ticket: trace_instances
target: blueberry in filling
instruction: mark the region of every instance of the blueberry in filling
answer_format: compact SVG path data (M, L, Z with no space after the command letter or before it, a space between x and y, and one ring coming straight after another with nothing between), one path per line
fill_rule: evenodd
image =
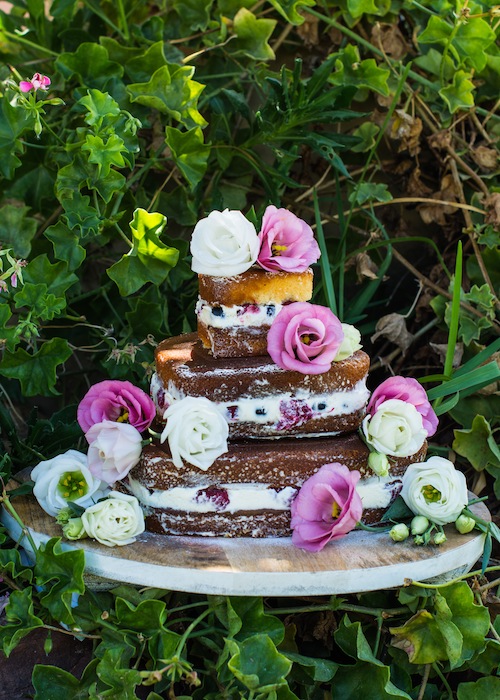
M266 409L264 408L258 408L255 410L255 414L257 415L261 415L262 416L266 415Z
M223 317L224 316L224 312L222 308L223 307L217 306L212 308L212 314L215 316L219 317Z
M269 316L271 317L275 315L275 306L273 305L268 305L266 309L267 316Z
M319 404L318 402L317 409L321 411L326 409L326 403L324 402L320 402Z

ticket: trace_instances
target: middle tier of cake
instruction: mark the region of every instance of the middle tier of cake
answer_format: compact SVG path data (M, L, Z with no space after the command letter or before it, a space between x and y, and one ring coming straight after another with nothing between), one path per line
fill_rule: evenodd
M303 374L278 367L269 356L224 358L215 358L204 349L195 333L167 339L158 345L156 352L156 372L152 379L151 390L159 423L164 423L163 414L171 403L187 396L209 398L229 423L229 438L280 438L286 436L297 436L308 438L323 435L333 435L356 430L362 422L369 395L366 385L369 363L369 356L360 349L344 361L334 362L329 370L321 374Z

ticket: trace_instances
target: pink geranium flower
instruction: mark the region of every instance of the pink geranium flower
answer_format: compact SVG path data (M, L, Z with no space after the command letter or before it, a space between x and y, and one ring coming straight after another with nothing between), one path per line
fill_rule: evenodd
M278 209L271 205L266 208L263 218L261 230L259 234L261 246L257 261L260 266L266 270L271 271L282 270L288 272L303 272L320 257L320 250L309 225L304 221L291 212L283 208Z
M360 478L359 471L351 471L345 466L338 463L330 463L324 465L305 482L291 505L291 523L293 544L308 551L315 552L320 550L331 541L341 538L353 529L361 518L363 508L361 499L355 487Z
M391 399L398 399L404 401L413 405L421 415L424 430L427 432L427 436L432 436L436 431L438 424L438 419L427 397L425 390L416 379L399 376L394 376L384 381L376 388L371 397L367 408L367 412L372 415L376 412L382 403Z
M329 370L341 344L344 336L342 325L338 319L329 308L304 302L295 302L283 307L274 320L268 332L267 343L268 353L276 364L281 368L300 372L304 374L320 374Z
M46 76L39 73L35 73L30 81L20 81L19 86L22 92L29 92L32 90L36 91L40 89L46 92L51 84L50 78Z
M87 431L85 436L89 444L87 457L89 470L93 476L109 484L113 484L115 481L123 479L138 462L142 451L142 436L136 428L128 424L105 420L94 425Z
M92 386L78 406L77 419L83 431L87 432L94 424L107 420L128 423L141 432L147 429L155 416L156 410L152 399L143 391L128 381L114 380L105 380Z

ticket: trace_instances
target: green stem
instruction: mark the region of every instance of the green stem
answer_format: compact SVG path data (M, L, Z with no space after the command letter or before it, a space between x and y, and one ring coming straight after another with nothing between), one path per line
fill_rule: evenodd
M33 49L37 54L41 52L55 57L59 57L59 54L43 46L30 41L16 34L10 32L3 28L0 31L0 35L2 34L8 38L13 40L26 46Z
M482 575L488 572L500 571L500 566L493 566L488 568L483 572L481 569L468 572L462 575L444 583L438 584L430 584L423 582L411 581L409 585L422 588L431 589L435 589L435 590L452 585L460 581L465 580L472 577Z
M453 700L453 693L451 688L445 677L441 671L437 663L433 663L432 666L434 670L439 677L443 684L444 685L449 697L449 700Z
M191 633L196 626L206 617L212 612L209 608L202 613L187 627L178 644L175 654L178 658L180 658L184 647Z
M124 9L123 0L118 0L118 9L120 20L124 35L125 38L128 42L130 39L130 34L126 14Z
M10 514L21 528L23 536L26 536L35 554L37 550L37 547L28 529L19 516L17 512L10 502L10 499L6 491L4 489L1 500L4 507Z

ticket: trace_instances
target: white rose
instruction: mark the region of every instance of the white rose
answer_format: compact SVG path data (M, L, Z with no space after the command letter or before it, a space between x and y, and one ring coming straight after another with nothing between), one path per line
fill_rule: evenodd
M334 361L341 361L349 357L362 347L361 342L361 335L358 329L351 325L342 323L342 329L344 333L344 338L334 359Z
M52 459L40 462L31 472L31 478L35 483L33 492L43 510L52 516L56 516L60 510L66 507L69 502L73 502L83 507L87 507L104 496L108 489L108 485L99 478L93 476L88 467L86 455L75 450L69 450L65 453L58 455Z
M144 516L137 499L133 496L115 491L111 491L107 498L86 509L81 517L83 525L87 534L105 546L126 545L134 542L137 536L144 532L145 528Z
M243 273L255 263L260 249L260 241L254 226L245 217L241 212L227 209L222 212L212 211L208 216L197 223L193 232L190 247L192 255L192 270L197 273L214 276L228 277Z
M369 415L365 417L362 426L366 441L379 453L400 457L410 456L421 448L428 434L423 427L422 417L413 404L397 399L390 399L380 404L373 416Z
M434 455L425 462L411 464L407 469L402 479L403 483L401 495L408 506L415 514L425 516L430 521L439 525L455 522L468 502L468 495L466 481L464 474L456 469L450 460Z
M165 412L163 417L167 422L161 436L161 442L168 441L173 463L178 468L182 468L183 460L205 471L209 468L218 457L228 451L227 441L229 430L228 423L212 402L205 397L186 397L171 404Z

